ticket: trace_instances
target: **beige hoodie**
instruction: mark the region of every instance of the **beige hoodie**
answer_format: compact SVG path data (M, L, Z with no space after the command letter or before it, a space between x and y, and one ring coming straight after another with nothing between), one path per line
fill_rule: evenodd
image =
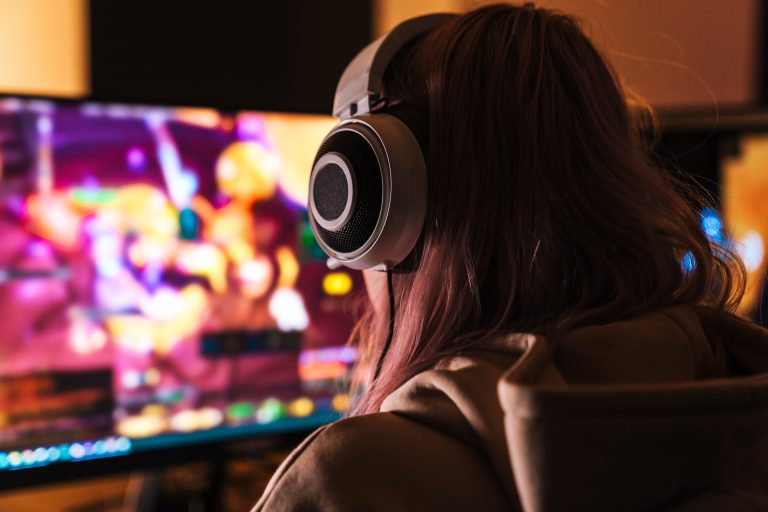
M673 510L677 512L768 511L768 331L735 317L680 306L632 320L574 330L562 342L555 356L544 338L522 334L504 336L474 351L445 361L432 370L417 375L385 400L380 413L341 420L314 432L282 463L254 510L311 510L348 511L433 510L618 511Z

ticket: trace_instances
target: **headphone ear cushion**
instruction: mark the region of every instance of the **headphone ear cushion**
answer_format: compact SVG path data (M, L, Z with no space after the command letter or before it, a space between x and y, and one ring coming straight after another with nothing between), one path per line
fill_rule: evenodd
M310 217L316 237L328 254L352 254L363 248L376 229L383 203L383 189L382 170L377 155L365 132L346 129L334 129L322 144L310 178ZM336 195L336 190L344 190L343 207L341 198Z
M347 267L362 269L375 267L392 269L409 255L421 235L426 207L426 166L419 142L408 126L396 116L384 112L359 116L342 122L331 131L322 144L315 161L310 178L309 210L312 229L320 246L331 257Z

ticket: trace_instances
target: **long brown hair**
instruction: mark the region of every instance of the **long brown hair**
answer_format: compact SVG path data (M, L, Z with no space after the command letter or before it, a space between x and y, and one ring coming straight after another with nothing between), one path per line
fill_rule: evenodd
M618 79L572 17L546 9L500 4L476 9L449 22L400 52L384 77L388 96L428 111L428 211L418 271L394 275L396 314L394 337L377 381L369 382L387 332L386 310L378 315L371 309L364 315L352 337L360 343L361 359L356 380L365 390L354 413L376 412L385 397L414 375L498 332L525 331L554 337L576 326L611 322L677 304L699 304L730 311L740 299L744 285L744 268L727 247L711 245L700 227L696 207L682 197L678 180L654 166L643 150ZM692 268L683 268L684 257Z

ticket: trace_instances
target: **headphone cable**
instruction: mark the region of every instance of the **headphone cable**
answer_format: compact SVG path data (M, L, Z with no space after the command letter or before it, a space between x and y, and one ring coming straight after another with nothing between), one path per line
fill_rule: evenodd
M377 363L373 380L374 385L378 378L385 358L390 346L393 337L395 320L395 299L393 285L392 269L387 269L387 285L389 301L389 315L388 334L383 348Z

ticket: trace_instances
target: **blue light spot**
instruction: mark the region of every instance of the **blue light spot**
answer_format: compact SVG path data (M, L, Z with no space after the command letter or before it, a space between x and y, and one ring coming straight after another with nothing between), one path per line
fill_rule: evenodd
M11 467L17 467L21 465L22 463L22 456L20 452L18 451L13 451L8 454L8 459Z
M93 453L98 456L102 455L107 452L105 442L101 440L99 440L94 444L93 449Z
M37 461L37 462L42 463L46 462L48 459L48 452L46 448L40 447L34 451L34 453L35 457Z
M61 455L61 450L57 447L50 447L48 450L48 458L52 461L57 461L60 459Z
M29 449L27 449L22 452L22 460L25 465L31 465L35 463L36 459L35 455L33 451Z
M180 239L193 240L199 238L200 228L200 220L195 212L188 208L186 208L181 210L179 214L180 234Z
M73 443L69 449L69 454L71 458L78 459L82 459L86 454L85 447L80 443Z
M100 276L107 277L115 277L119 275L122 268L121 262L117 259L104 259L96 262L96 267L97 271Z
M715 210L711 208L704 208L701 213L701 225L707 237L710 241L723 242L723 224L721 218Z
M688 251L683 257L681 262L683 269L687 272L692 272L696 267L696 263L695 258L692 253L693 252Z
M186 197L190 199L197 193L199 186L199 181L196 174L188 170L184 170L179 177L180 182L179 187L182 194Z
M161 142L158 147L158 159L163 167L168 169L171 175L176 176L181 174L182 170L181 162L177 152L174 146L168 143Z
M59 458L62 460L69 460L71 457L69 451L70 453L70 445L66 444L60 444L58 450L59 448Z
M116 450L119 452L129 452L131 449L131 442L129 438L122 436L117 439L116 444Z

